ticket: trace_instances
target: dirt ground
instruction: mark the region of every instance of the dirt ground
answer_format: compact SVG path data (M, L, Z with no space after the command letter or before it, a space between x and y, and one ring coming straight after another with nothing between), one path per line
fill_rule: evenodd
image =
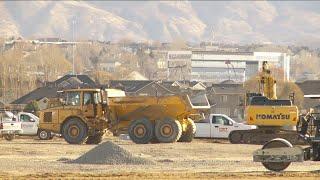
M74 159L94 147L96 145L69 145L63 139L57 138L47 141L41 141L30 138L17 138L10 142L4 140L0 140L0 178L21 179L39 178L64 179L80 178L127 179L175 179L179 178L184 179L268 179L271 177L276 177L276 179L313 179L320 179L320 162L314 162L310 161L302 163L292 163L285 173L273 173L269 172L259 163L252 162L252 152L261 147L258 145L240 145L230 144L225 140L219 140L197 139L190 143L152 144L138 145L126 140L121 140L114 137L107 138L103 141L111 141L117 144L131 152L135 155L150 159L156 162L155 165L94 165L72 164L66 162L69 160Z

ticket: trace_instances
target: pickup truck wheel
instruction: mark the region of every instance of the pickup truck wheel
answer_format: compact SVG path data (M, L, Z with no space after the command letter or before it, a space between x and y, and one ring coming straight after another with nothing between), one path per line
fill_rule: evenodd
M141 118L143 119L138 119L131 122L129 126L128 131L129 136L132 141L138 144L146 144L150 142L153 137L154 127L152 122L145 118Z
M70 144L81 144L87 140L88 136L88 130L86 124L79 119L78 118L74 118L69 120L63 125L62 130L62 134L65 140Z
M14 138L14 134L5 134L4 137L7 141L12 141Z
M192 142L192 141L194 138L196 131L196 126L193 120L188 118L187 121L187 130L184 132L182 134L179 140L179 142Z
M40 140L48 140L50 138L51 134L50 132L43 130L39 130L38 132L38 136Z
M164 143L170 143L175 142L181 137L182 133L182 129L181 125L179 121L168 118L164 118L166 119L156 121L155 130L155 135L159 142Z

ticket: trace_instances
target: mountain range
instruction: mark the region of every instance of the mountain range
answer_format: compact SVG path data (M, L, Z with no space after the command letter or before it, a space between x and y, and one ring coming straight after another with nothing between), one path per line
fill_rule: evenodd
M169 42L178 39L183 39L190 42L211 41L227 43L270 43L290 45L290 44L303 45L314 47L320 47L320 2L314 1L220 1L0 1L0 37L20 36L25 38L58 37L69 40L76 39L91 39L105 41L115 41L123 39L129 39L135 41L154 41Z

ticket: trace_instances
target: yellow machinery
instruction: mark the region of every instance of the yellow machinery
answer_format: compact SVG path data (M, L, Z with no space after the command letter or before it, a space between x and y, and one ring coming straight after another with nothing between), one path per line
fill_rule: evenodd
M59 106L46 109L39 112L40 121L39 126L40 129L56 133L60 133L68 143L75 144L80 144L84 142L88 144L96 144L100 143L105 130L108 129L115 134L122 132L128 132L131 139L136 143L162 142L165 143L174 142L178 140L188 142L192 141L195 131L195 125L191 117L195 117L202 112L211 109L205 95L204 104L197 103L193 105L188 95L180 95L156 97L145 96L129 97L124 96L124 93L114 90L84 89L72 89L63 91L65 101Z
M236 130L231 132L229 136L230 143L262 144L272 139L277 138L284 138L295 144L298 143L298 136L296 132L291 130L296 126L298 119L298 108L291 103L293 102L289 99L285 100L278 100L276 93L276 82L269 69L267 61L264 61L262 71L260 77L259 84L259 88L261 93L247 93L245 115L246 122L250 125L255 125L259 128L252 130Z
M110 130L117 134L121 132L127 132L132 140L136 143L145 143L157 141L163 143L167 143L179 141L186 142L191 142L194 136L196 129L195 125L193 121L197 115L210 109L210 106L205 94L203 100L203 104L192 104L188 95L175 95L171 96L163 96L157 97L153 96L143 96L121 97L108 98L108 118L111 123Z
M100 89L71 89L69 90L65 90L62 94L64 97L64 102L60 104L56 103L56 107L52 107L39 112L40 123L39 121L39 129L47 131L61 134L68 143L73 144L80 144L84 142L88 144L96 144L101 142L103 134L108 126L107 120L105 117L106 106L103 103L102 95L104 95Z

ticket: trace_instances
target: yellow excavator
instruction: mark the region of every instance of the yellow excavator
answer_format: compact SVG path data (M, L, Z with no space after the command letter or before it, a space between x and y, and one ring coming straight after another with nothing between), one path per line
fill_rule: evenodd
M288 99L281 100L277 99L276 88L276 80L272 75L267 61L264 61L262 65L262 70L259 76L259 93L247 93L246 96L245 119L247 124L252 125L256 125L258 129L246 130L236 130L231 132L229 136L229 140L231 143L248 144L263 144L275 138L283 138L289 140L293 144L298 144L303 141L299 137L299 136L294 129L298 121L298 110L297 106L293 105L294 97L293 95Z

